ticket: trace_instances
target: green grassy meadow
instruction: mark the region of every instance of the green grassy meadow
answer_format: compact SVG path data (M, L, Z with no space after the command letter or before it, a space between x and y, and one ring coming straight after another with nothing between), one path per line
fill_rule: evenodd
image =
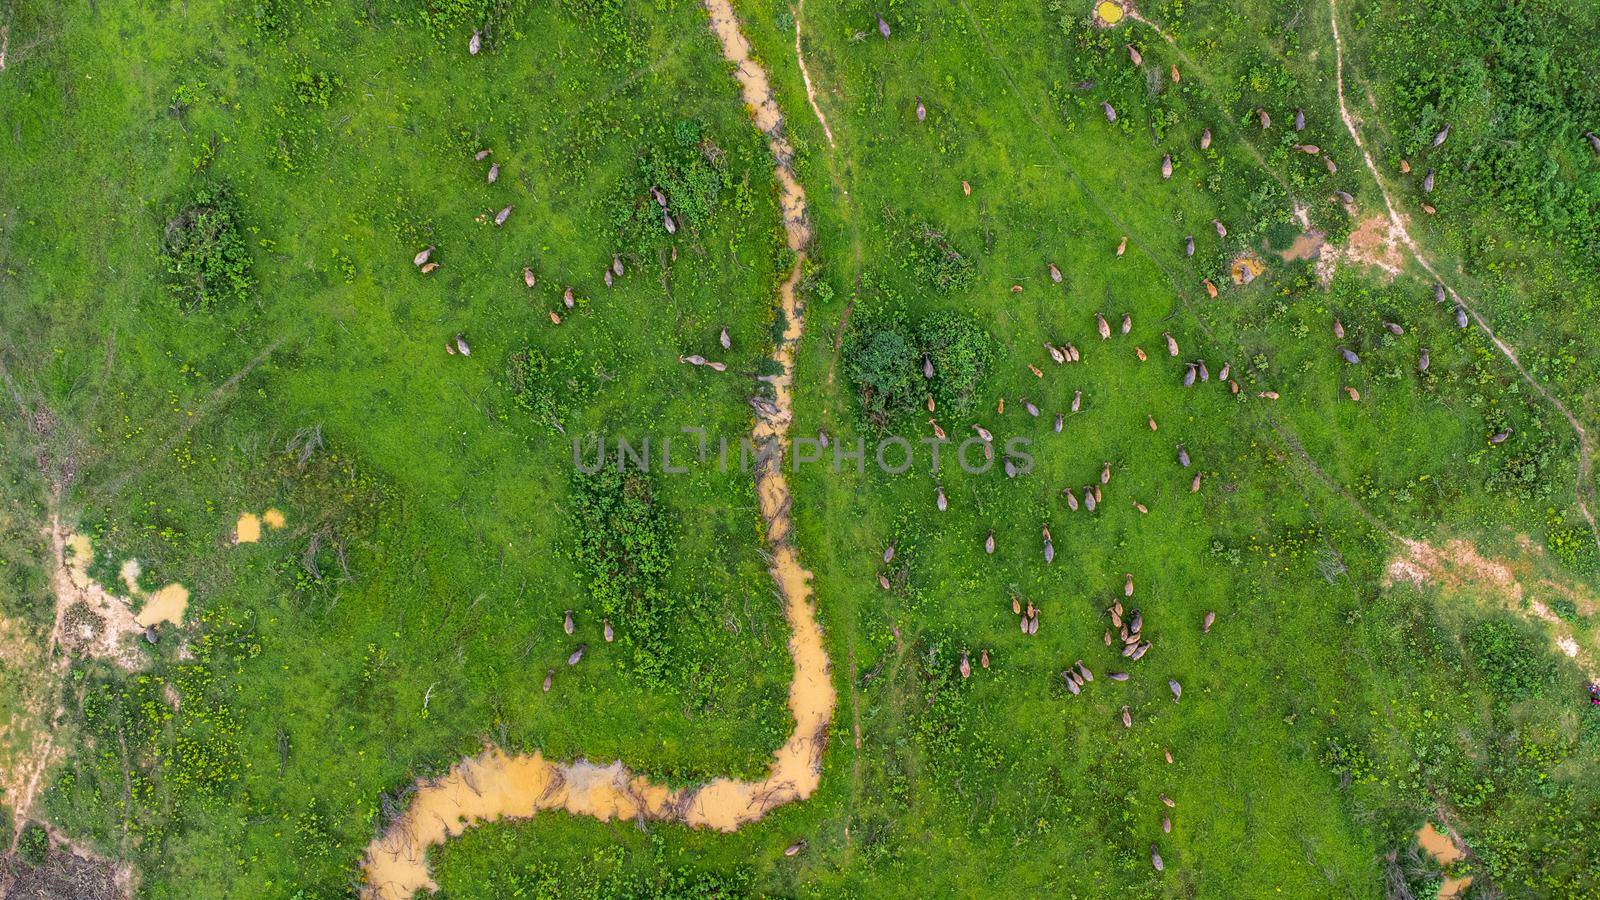
M898 0L805 5L800 40L833 145L810 109L795 54L795 7L765 0L734 4L785 115L815 229L792 434L868 445L866 467L807 465L790 476L796 539L813 584L839 698L819 792L731 835L550 815L474 828L431 855L442 897L695 896L1424 897L1442 873L1413 849L1424 821L1448 821L1466 842L1470 897L1595 897L1600 717L1529 605L1549 605L1593 654L1596 540L1578 511L1578 436L1477 328L1460 330L1414 262L1395 278L1342 259L1325 285L1313 262L1280 257L1308 221L1335 248L1384 202L1338 115L1328 0L1153 2L1137 21L1095 29L1088 4ZM53 621L46 525L53 511L94 539L98 580L138 557L145 589L180 580L194 593L181 634L168 630L139 675L75 657L59 685L6 659L0 706L60 700L66 748L33 813L138 872L138 897L324 898L358 892L360 856L404 786L492 743L557 759L615 760L674 785L760 773L789 732L787 630L767 569L751 476L706 465L648 480L656 523L635 533L665 571L596 576L582 551L598 527L573 477L571 437L592 433L742 438L774 339L776 286L788 270L770 160L698 4L668 0L270 0L235 4L0 1L10 45L0 79L0 455L5 472L0 614L42 647ZM1555 0L1497 9L1469 0L1340 2L1347 95L1418 242L1545 387L1592 430L1600 163L1576 130L1600 114L1591 7ZM942 316L976 326L991 352L968 397L869 417L855 373L874 335L911 334ZM192 196L220 186L231 196L248 259L248 286L212 304L185 309L162 249ZM1516 603L1491 584L1388 584L1399 539L1468 542L1527 587ZM930 414L960 443L974 425L1031 442L1032 472L927 470ZM1131 665L1101 642L1128 572L1152 651ZM897 476L876 469L870 448L889 434L910 439L919 464ZM235 518L273 506L288 519L256 544L232 545ZM600 639L601 592L641 587L611 644ZM657 227L647 187L665 181L684 203L676 235ZM1268 262L1254 283L1234 285L1226 269L1245 250ZM1080 658L1098 677L1074 698L1056 674ZM1065 506L1110 463L1097 512ZM1019 633L1012 595L1041 609L1037 635ZM993 664L962 679L955 660L987 648ZM1441 178L1425 215L1416 175L1432 166ZM1483 150L1515 138L1545 149L1539 157ZM1182 363L1197 358L1213 378L1185 389ZM1045 343L1081 349L1081 363L1056 365ZM516 366L531 357L547 364L525 392ZM723 374L679 363L686 353L727 362ZM425 276L409 261L429 245L440 268ZM25 715L0 746L16 765Z

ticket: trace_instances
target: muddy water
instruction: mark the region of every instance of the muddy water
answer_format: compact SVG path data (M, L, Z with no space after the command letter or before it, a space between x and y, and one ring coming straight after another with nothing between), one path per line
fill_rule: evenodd
M1442 866L1448 866L1461 858L1464 854L1448 834L1439 832L1429 821L1416 834L1419 846ZM1438 900L1450 900L1461 896L1472 881L1472 875L1458 878L1446 877L1438 892Z
M791 539L790 492L780 463L757 472L756 487L772 560L771 574L779 591L791 632L789 648L795 669L787 703L796 723L793 733L775 753L767 777L756 782L720 777L697 787L672 790L629 772L621 763L555 762L536 754L515 757L493 747L460 762L439 778L420 782L409 807L369 847L363 864L368 898L408 898L420 889L436 890L426 858L428 850L477 823L531 816L543 810L562 810L603 820L645 818L731 832L777 806L809 797L818 787L827 730L836 702L821 630L812 605L808 573L801 565ZM755 61L727 0L704 0L710 22L726 59L733 64L744 101L773 156L787 243L796 255L794 267L778 291L788 326L772 357L781 370L766 379L773 388L776 416L759 416L751 433L755 443L787 445L792 406L795 353L805 327L805 309L797 293L811 236L803 191L792 170L793 147L783 133L781 112L772 96L766 73Z

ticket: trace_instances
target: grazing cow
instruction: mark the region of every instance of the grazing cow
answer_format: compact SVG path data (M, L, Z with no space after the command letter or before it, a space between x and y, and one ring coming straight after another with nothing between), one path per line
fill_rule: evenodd
M990 666L990 658L988 649L986 648L981 651L980 658L980 664L983 669L988 669Z
M1510 428L1497 432L1490 437L1489 443L1493 445L1498 445L1504 443L1509 437L1511 433Z
M1154 420L1153 415L1147 415L1147 422L1150 430L1154 431L1158 430L1158 426L1156 420Z
M922 100L919 95L916 100L915 114L918 122L924 122L926 118L926 109Z
M991 443L993 440L993 435L985 428L977 424L973 424L972 427L980 438L987 443Z
M1126 335L1130 333L1132 326L1131 313L1124 313L1120 328L1121 334Z
M1264 130L1270 128L1271 124L1271 118L1267 111L1263 108L1257 108L1257 117L1260 128Z
M1039 409L1025 397L1019 399L1030 416L1035 417L1039 416Z
M1148 651L1152 647L1151 643L1147 641L1139 644L1134 650L1130 657L1131 660L1136 661L1140 660Z
M1425 175L1422 186L1425 193L1432 193L1435 183L1435 169L1429 168Z
M1170 816L1164 816L1162 827L1164 833L1170 833L1172 828Z
M1103 464L1101 476L1101 485L1108 484L1111 476L1111 465L1108 461ZM1099 492L1097 491L1097 497Z
M1209 381L1209 372L1203 359L1199 359L1197 363L1199 378L1202 383Z
M882 38L887 39L891 37L891 28L881 15L877 15L877 28Z
M1195 246L1193 237L1191 235L1186 237L1185 242L1185 252L1186 256L1191 257L1195 254Z
M731 339L727 329L724 325L721 329L719 336L719 344L726 350L731 348Z
M1117 119L1117 113L1114 107L1108 102L1102 101L1102 108L1106 119L1108 123L1114 123Z
M892 589L891 581L883 574L879 572L877 579L881 589L887 591Z
M1169 332L1162 332L1169 352L1169 356L1175 357L1179 355L1179 348L1177 342Z
M785 848L784 853L785 857L792 857L797 855L806 849L807 845L806 841L802 839L792 844Z
M1053 542L1047 525L1043 526L1043 552L1047 565L1053 562L1054 554Z
M896 549L896 544L892 541L883 552L882 556L882 560L884 564L890 563L894 557Z
M1080 696L1081 689L1077 684L1070 671L1064 670L1059 674L1071 695Z
M1094 512L1098 501L1092 486L1085 487L1084 503L1085 507L1088 512Z
M1428 371L1430 364L1430 355L1427 347L1420 348L1417 366L1418 372L1424 372Z
M1107 677L1114 681L1121 682L1126 682L1129 678L1129 674L1124 672L1113 672L1108 673Z
M587 645L581 643L569 656L567 662L569 666L575 666L582 658L586 649Z
M552 687L555 669L549 668L542 684L543 692L548 693Z
M1392 334L1396 336L1401 336L1405 333L1405 329L1397 323L1384 320L1381 323L1384 328Z
M1305 116L1302 108L1297 107L1294 114L1294 127L1297 132L1304 130L1305 124Z
M1162 158L1161 169L1162 178L1168 181L1171 177L1173 169L1172 160L1170 154L1164 154Z
M1169 687L1174 697L1174 702L1181 701L1182 689L1181 685L1176 679L1169 679Z
M1156 846L1152 844L1151 849L1151 861L1154 868L1158 873L1164 871L1164 864Z
M1062 433L1064 422L1064 417L1061 413L1057 413L1054 420L1053 429L1055 433Z
M1133 501L1133 507L1142 514L1148 514L1148 509L1145 505L1138 501Z
M525 266L522 273L525 286L531 288L535 286L537 282L536 277L531 268Z
M1203 621L1202 634L1208 633L1215 621L1216 615L1214 611L1208 611L1205 615Z
M1187 363L1185 374L1183 378L1183 385L1188 388L1194 384L1196 377L1196 367L1194 363Z
M1214 218L1212 223L1220 239L1221 238L1226 238L1228 231L1225 225L1218 219Z
M1079 412L1081 408L1081 390L1075 390L1073 399L1070 408L1073 413Z
M1586 136L1594 152L1598 155L1600 155L1600 136L1591 131L1586 134Z
M1353 351L1346 347L1339 347L1340 354L1347 363L1354 365L1360 364L1360 357Z
M994 553L995 545L994 533L992 529L987 534L984 544L984 547L986 554L991 555Z
M1136 356L1140 362L1147 361L1147 356L1142 347L1136 346L1134 347Z
M1200 472L1196 472L1191 481L1190 486L1190 493L1196 493L1199 491L1202 481L1202 475Z
M475 56L480 52L482 41L481 31L475 30L469 40L469 54Z
M1333 332L1337 339L1344 339L1346 335L1346 330L1340 319L1336 317L1333 321Z
M1458 304L1455 309L1455 318L1459 329L1466 329L1468 326L1468 316L1466 308L1462 305Z
M968 651L963 649L960 660L959 669L961 675L963 679L969 678L971 673Z
M624 273L624 267L620 255L614 253L611 268L614 275L620 278Z
M491 165L486 176L487 183L491 184L495 183L498 179L500 168L499 164L497 163Z
M1333 193L1338 200L1343 203L1349 205L1353 205L1354 201L1354 197L1348 192L1336 188Z
M1063 496L1070 510L1077 511L1079 507L1079 502L1076 496L1073 492L1070 487L1063 489Z
M488 149L484 149L477 152L474 157L475 161L481 161L491 155L492 150Z
M575 298L571 287L565 287L563 294L563 305L568 309L573 309L575 306Z
M454 339L456 349L462 356L471 356L471 350L469 345L461 334L457 334Z
M427 263L435 249L435 245L430 245L416 254L413 259L414 265L420 267Z
M1184 445L1180 443L1176 445L1177 453L1177 458L1181 465L1186 468L1192 463Z
M1101 313L1097 311L1095 317L1097 330L1103 340L1108 339L1110 335L1110 328L1108 323Z
M565 633L569 635L574 634L575 625L571 609L565 611L563 626Z
M1130 44L1126 46L1131 62L1136 66L1142 65L1142 56L1136 48Z
M1048 269L1051 280L1055 283L1061 283L1063 279L1063 275L1059 269L1054 263L1049 263Z
M922 373L925 379L931 379L934 375L934 368L929 356L925 355L922 364Z
M946 495L941 486L936 487L936 504L939 511L946 511L948 503Z
M1442 145L1446 140L1450 134L1451 126L1447 123L1433 138L1430 144L1430 148L1436 148Z
M1134 590L1134 580L1131 573L1125 573L1125 584L1124 589L1125 597L1132 597Z
M1202 151L1209 149L1212 142L1212 133L1208 126L1203 131L1199 142L1199 146Z
M608 618L603 619L603 632L604 640L609 643L614 641L614 632L611 624Z
M1132 716L1129 706L1124 705L1121 710L1121 719L1126 729L1131 729L1132 725Z

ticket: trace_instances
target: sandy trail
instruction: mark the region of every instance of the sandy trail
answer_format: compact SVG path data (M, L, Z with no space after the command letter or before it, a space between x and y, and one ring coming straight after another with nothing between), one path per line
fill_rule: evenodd
M444 776L419 782L409 805L368 847L363 866L367 898L408 898L421 889L436 890L426 858L429 850L477 823L532 816L542 810L561 810L604 820L641 818L730 831L760 818L772 808L809 797L820 784L822 756L836 700L821 630L812 606L808 572L802 567L791 538L790 495L779 455L760 454L773 461L756 472L756 486L772 560L771 570L791 631L789 649L795 668L788 703L796 728L775 754L767 776L758 782L719 777L697 787L673 790L632 773L620 763L554 762L537 753L516 757L494 747L456 764ZM734 65L743 98L773 155L788 246L795 252L795 265L778 291L788 327L771 356L781 370L766 379L774 390L775 415L758 415L751 435L758 447L787 446L792 404L795 354L805 326L805 308L798 295L811 236L804 193L792 168L793 147L783 133L783 119L763 69L755 62L728 0L704 0L711 25L726 59Z
M1578 438L1578 456L1576 498L1579 509L1589 526L1597 545L1600 546L1600 527L1590 509L1588 499L1592 491L1592 467L1590 439L1583 426L1560 400L1553 395L1523 367L1514 349L1497 335L1468 299L1457 292L1439 273L1409 232L1378 170L1347 103L1344 84L1343 47L1336 0L1329 0L1330 17L1336 53L1336 89L1340 115L1383 199L1391 225L1391 233L1400 240L1421 268L1448 292L1451 298L1465 309L1472 319L1529 385L1566 419Z
M801 46L801 29L804 0L798 0L794 11L795 54L809 103L821 126L830 148L836 147L835 139L828 122L816 99L816 94Z

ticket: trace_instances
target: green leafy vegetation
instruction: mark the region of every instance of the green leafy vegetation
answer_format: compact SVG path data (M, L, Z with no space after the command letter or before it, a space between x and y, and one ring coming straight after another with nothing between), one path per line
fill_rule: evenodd
M238 207L228 188L219 184L202 184L193 190L174 217L167 221L162 240L162 249L171 290L180 307L187 311L201 311L246 299L255 285L250 253L243 236Z

